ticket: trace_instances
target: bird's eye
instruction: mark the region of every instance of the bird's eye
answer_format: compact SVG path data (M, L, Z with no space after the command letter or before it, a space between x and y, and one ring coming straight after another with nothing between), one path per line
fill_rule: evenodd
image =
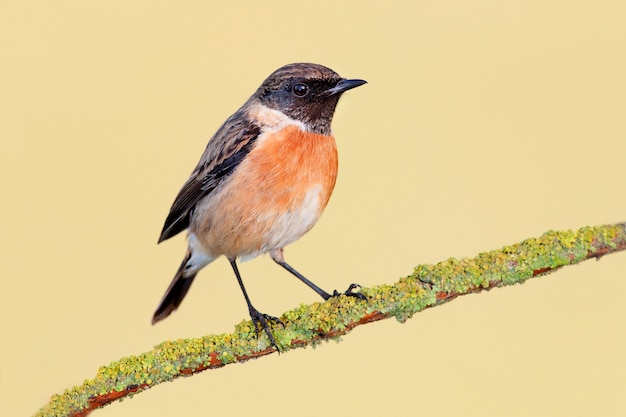
M309 87L307 85L300 83L294 85L292 89L294 94L299 97L303 97L307 95L309 91Z

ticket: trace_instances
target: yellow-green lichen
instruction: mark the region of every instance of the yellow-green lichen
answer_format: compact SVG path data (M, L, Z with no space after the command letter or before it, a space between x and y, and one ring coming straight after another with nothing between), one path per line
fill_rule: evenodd
M560 267L626 247L626 223L614 225L582 228L577 231L548 232L538 238L528 239L518 244L506 246L500 250L481 253L473 259L460 259L450 258L435 265L418 265L410 276L401 278L399 282L361 289L368 302L345 296L333 298L323 303L305 304L283 314L284 326L273 324L272 331L281 351L296 347L313 346L323 339L336 338L358 323L374 315L380 318L393 316L402 323L417 312L453 297L482 289L524 282L531 277L549 272ZM234 333L163 342L149 352L124 358L100 368L94 378L51 398L50 403L38 412L39 417L66 416L90 406L90 399L100 396L128 395L134 390L152 386L209 367L217 367L255 356L261 352L270 353L271 343L263 331L257 339L256 329L250 321L243 321L236 325Z

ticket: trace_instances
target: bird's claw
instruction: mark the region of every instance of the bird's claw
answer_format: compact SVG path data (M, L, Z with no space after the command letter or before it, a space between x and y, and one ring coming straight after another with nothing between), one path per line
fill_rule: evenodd
M331 297L337 297L341 295L343 295L357 298L361 300L366 301L368 300L366 296L363 293L359 292L354 292L353 290L357 289L362 287L358 284L354 283L352 283L345 292L341 293L340 293L336 290L335 289Z
M257 337L259 339L260 331L261 326L265 332L270 340L271 344L280 352L278 345L271 331L269 322L282 325L283 329L285 327L285 323L278 318L267 314L262 313L255 309L250 309L249 312L256 331Z

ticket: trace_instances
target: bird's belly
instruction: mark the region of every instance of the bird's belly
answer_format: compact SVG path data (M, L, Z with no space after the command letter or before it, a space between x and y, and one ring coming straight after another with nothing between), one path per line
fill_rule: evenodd
M274 249L283 247L295 241L312 228L319 218L323 209L320 198L321 187L317 185L300 195L283 191L274 194L281 198L276 200L270 197L272 193L265 192L244 194L240 200L227 197L213 199L205 208L210 214L204 216L204 221L201 226L203 230L194 232L207 252L213 256L225 255L229 258L250 259ZM286 207L277 200L283 200L291 202Z
M197 205L189 230L195 234L208 254L215 257L222 255L243 260L251 259L259 255L292 243L312 228L322 214L334 187L337 169L336 150L332 136L320 136L317 141L307 146L294 142L298 137L292 134L281 142L275 139L261 145L251 152L227 181ZM274 143L281 145L279 149L270 149ZM289 149L291 143L298 145Z
M283 247L297 240L315 225L322 213L323 209L322 204L320 199L321 189L320 185L311 186L304 196L298 196L298 203L293 205L287 210L280 210L275 212L262 222L268 224L259 224L259 229L264 230L262 247L260 253L264 253L279 248ZM258 255L258 253L248 257L250 258ZM245 259L244 255L241 259Z

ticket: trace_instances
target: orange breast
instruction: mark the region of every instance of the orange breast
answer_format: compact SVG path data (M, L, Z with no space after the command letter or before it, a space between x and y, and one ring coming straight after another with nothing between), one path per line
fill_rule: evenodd
M333 136L325 136L301 131L297 125L289 125L278 132L264 134L259 138L256 146L240 164L224 186L205 199L197 208L190 229L198 238L208 253L214 256L224 255L246 259L292 243L309 230L316 222L327 204L335 184L338 164L336 146Z

